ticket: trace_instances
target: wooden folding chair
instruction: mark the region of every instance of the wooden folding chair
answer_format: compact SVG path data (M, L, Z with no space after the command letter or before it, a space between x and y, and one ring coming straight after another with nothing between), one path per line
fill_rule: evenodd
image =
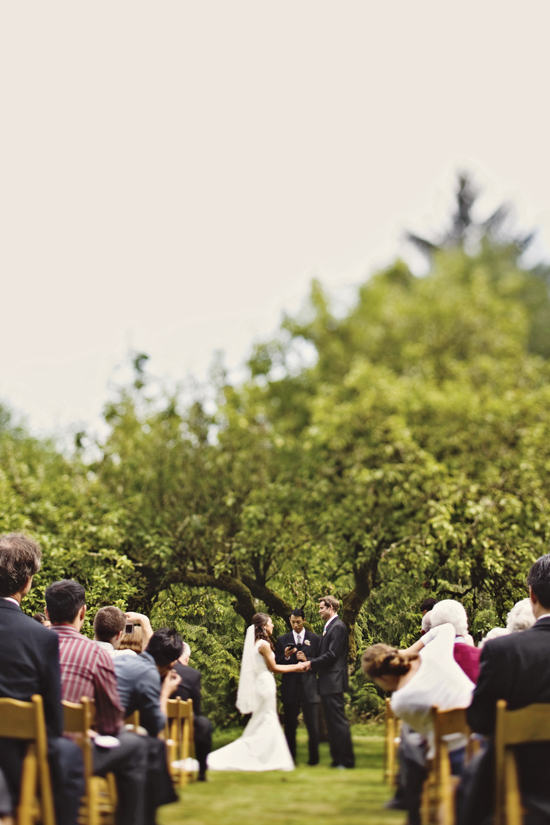
M384 751L384 781L391 785L395 785L397 781L397 754L400 741L399 735L401 723L392 710L390 699L386 697L385 704L385 728Z
M185 764L187 759L194 756L194 728L193 705L191 698L185 701L178 697L174 700L167 700L167 720L164 734L167 746L167 752L169 768L174 783L180 787L184 787L189 781L194 781L194 772L186 769ZM180 763L175 768L174 763Z
M448 744L446 737L452 734L460 734L467 738L467 760L473 753L476 747L470 743L471 737L471 730L467 723L465 707L442 711L435 707L432 710L434 734L435 755L429 767L429 772L425 782L422 796L421 817L423 823L438 823L438 825L455 825L455 797L456 789L460 781L458 777L452 775Z
M524 817L524 810L522 805L517 768L513 746L539 742L550 742L550 704L534 704L518 710L507 710L507 703L503 700L498 700L496 712L495 750L495 825L522 825Z
M89 734L93 724L94 710L93 702L84 696L80 704L63 701L64 721L64 733L70 733L82 749L84 761L85 785L85 794L79 814L80 825L115 825L115 814L117 802L116 785L113 774L109 774L106 778L93 775L93 755L92 740Z
M42 697L38 695L32 695L30 703L7 698L0 699L0 737L30 740L22 770L20 796L17 812L17 825L33 825L38 822L44 825L55 825L55 813L50 771L47 754L48 749Z

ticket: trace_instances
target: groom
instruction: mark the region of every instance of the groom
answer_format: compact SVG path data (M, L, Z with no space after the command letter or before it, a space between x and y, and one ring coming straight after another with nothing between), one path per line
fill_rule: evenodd
M308 667L318 675L319 690L326 722L333 767L342 769L354 767L355 761L349 723L345 715L344 693L348 688L347 656L348 652L348 631L346 625L338 617L339 600L331 596L325 596L320 599L319 614L325 621L319 656L309 660ZM303 658L300 653L297 658Z

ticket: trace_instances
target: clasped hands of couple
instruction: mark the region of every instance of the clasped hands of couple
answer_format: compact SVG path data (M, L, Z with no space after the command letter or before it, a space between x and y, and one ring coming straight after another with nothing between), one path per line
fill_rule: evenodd
M297 672L304 672L309 671L311 667L311 663L302 651L297 651L296 647L287 646L284 652L286 658L290 658L290 656L296 653L296 657L299 661L301 666Z

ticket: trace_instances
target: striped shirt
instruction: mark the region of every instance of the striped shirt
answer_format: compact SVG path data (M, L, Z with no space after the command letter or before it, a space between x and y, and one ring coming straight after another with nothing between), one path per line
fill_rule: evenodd
M113 735L119 731L123 720L123 710L118 693L114 668L111 656L97 644L81 634L76 628L68 625L52 625L52 629L58 634L62 692L62 699L79 704L83 696L95 699L96 713L96 728L100 734Z

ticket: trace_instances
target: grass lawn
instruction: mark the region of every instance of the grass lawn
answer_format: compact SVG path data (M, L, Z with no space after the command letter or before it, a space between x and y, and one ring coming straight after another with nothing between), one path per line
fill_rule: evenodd
M356 727L352 730L356 759L356 769L347 771L331 770L328 744L321 744L321 764L314 767L307 766L307 735L305 729L298 731L298 754L296 770L290 773L276 772L263 773L209 772L207 782L188 785L182 792L180 802L160 809L158 819L160 825L247 825L252 822L261 825L310 825L328 822L338 825L405 825L406 813L398 811L384 811L383 804L391 795L391 790L382 782L383 756L382 725ZM223 732L215 738L214 747L220 747L235 738L240 732Z

